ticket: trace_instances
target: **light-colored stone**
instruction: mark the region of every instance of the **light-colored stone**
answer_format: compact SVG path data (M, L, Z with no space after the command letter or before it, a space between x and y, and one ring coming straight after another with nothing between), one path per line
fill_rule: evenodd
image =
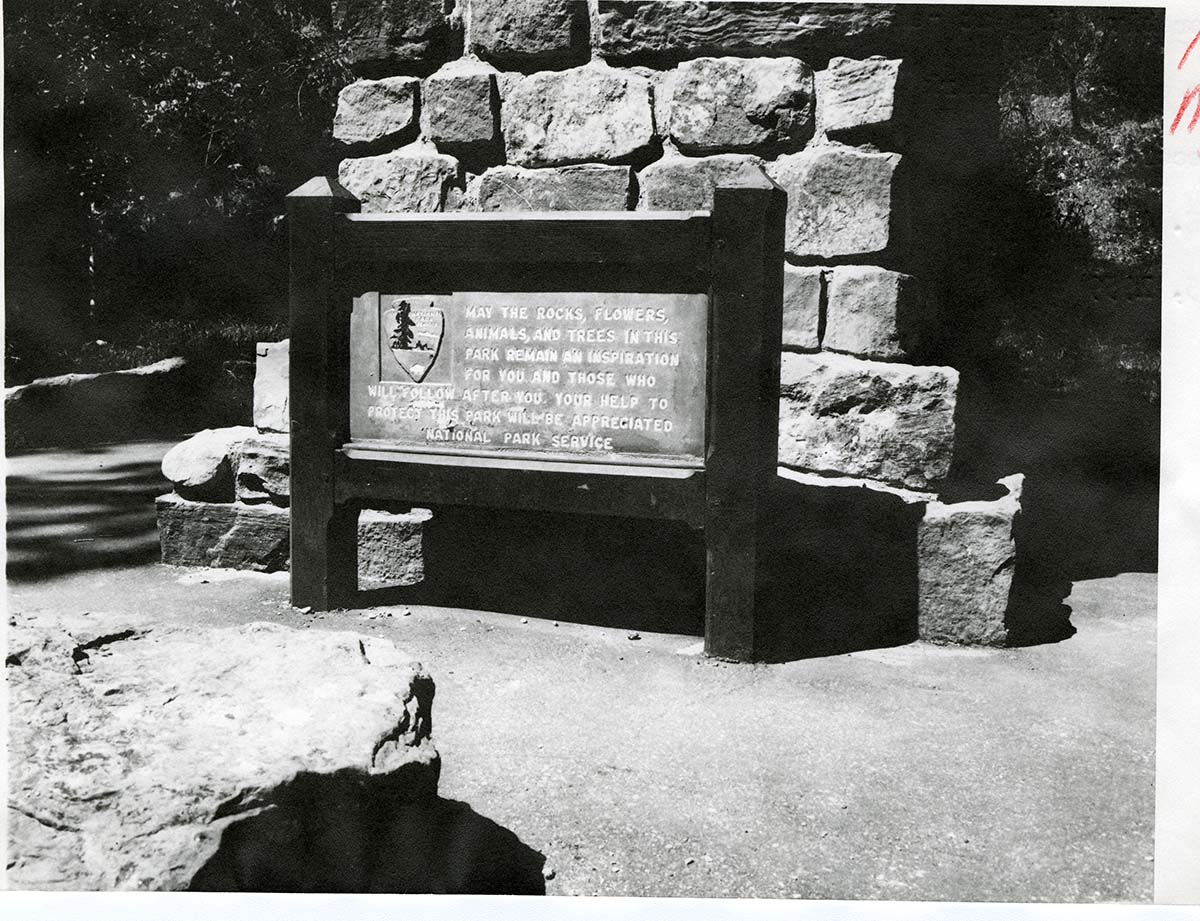
M205 429L171 448L164 457L161 466L163 476L171 482L182 497L214 501L232 501L234 493L233 470L233 456L242 442L255 434L255 429L246 425L217 429Z
M458 159L439 153L431 143L415 142L395 151L375 156L342 160L338 170L339 183L361 200L363 212L435 212L443 210L450 190L460 184L460 169Z
M800 267L785 264L784 269L783 304L783 329L782 346L790 348L815 350L820 347L820 313L823 294L829 269L818 267Z
M756 156L745 154L723 154L705 157L666 156L648 165L638 173L639 185L638 208L648 210L710 210L713 206L713 192L717 186L733 184L765 175L762 160Z
M276 342L261 342L256 344L256 359L253 392L253 417L255 428L262 432L288 433L290 429L289 402L289 339Z
M646 152L655 138L649 81L638 75L594 63L563 71L530 74L508 90L501 115L509 163L524 166L565 165L589 160L610 161L624 160Z
M930 642L975 645L1003 645L1008 637L1005 621L1015 570L1016 546L1012 528L1020 511L1024 476L1016 474L999 481L1009 492L998 500L952 503L930 502L918 530L918 630L920 638Z
M668 104L670 137L682 152L697 154L731 151L793 151L801 148L813 134L813 72L806 64L794 58L751 58L718 57L697 59L681 63L671 84L671 96Z
M863 60L836 57L830 60L828 68L816 75L817 101L817 130L826 137L849 142L888 138L895 125L897 114L897 87L902 61L876 56Z
M598 0L598 53L611 63L651 63L658 67L701 55L736 54L740 55L787 54L814 61L857 50L867 39L886 40L896 19L896 9L889 5L833 4L805 2L681 2L677 0L651 0L647 3L624 0Z
M445 65L422 82L421 117L422 133L441 148L472 150L485 148L498 143L498 119L500 99L496 79L496 70L489 65L469 59L461 59Z
M393 138L415 128L417 117L417 99L420 81L411 77L390 77L379 80L358 80L343 88L339 93L333 126L333 138L345 145L368 144Z
M632 168L626 166L585 164L556 168L528 169L511 166L492 167L480 178L479 207L481 211L625 210L628 206Z
M836 144L811 147L799 153L782 156L767 165L767 172L788 194L785 249L796 257L848 256L881 252L892 243L893 197L894 178L901 158L898 154L871 152Z
M450 56L461 30L456 18L447 14L443 0L334 0L332 6L333 22L345 59L354 72L370 76L383 76L403 71L415 65L424 66Z
M908 275L873 266L838 266L833 271L828 290L828 307L822 348L874 358L889 359L909 357L918 351L933 327L928 304L915 279Z
M585 62L588 58L589 35L588 6L586 0L468 0L469 36L470 49L484 59L504 66L533 68Z
M269 572L286 571L289 567L289 509L271 504L224 503L189 501L171 493L156 500L162 562L167 564ZM358 523L358 576L368 582L407 585L419 583L424 577L422 546L423 525L432 517L427 509L414 509L407 513L396 514L370 510L361 511Z
M346 871L377 845L368 829L403 821L405 804L427 803L436 796L439 760L430 738L433 681L387 639L349 632L303 631L264 622L229 628L186 626L131 627L102 614L66 622L17 617L9 629L6 685L9 693L9 886L32 889L181 890L190 886L256 890L293 888L363 890L364 870L351 877Z
M887 364L828 352L812 354L783 353L781 364L779 462L786 466L821 473L881 480L914 489L925 489L947 476L952 458L958 373L951 367Z
M286 506L290 504L290 471L289 438L288 434L270 433L252 434L241 442L236 450L234 459L235 475L235 496L237 501L248 503L269 502L275 505Z

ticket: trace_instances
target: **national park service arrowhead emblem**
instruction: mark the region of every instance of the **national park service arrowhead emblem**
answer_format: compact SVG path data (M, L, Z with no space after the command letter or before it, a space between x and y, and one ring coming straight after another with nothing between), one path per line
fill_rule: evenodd
M384 313L386 328L390 330L389 339L390 350L396 361L406 374L416 383L422 382L437 360L444 333L445 321L443 311L432 304L424 308L414 306L406 299L396 299Z

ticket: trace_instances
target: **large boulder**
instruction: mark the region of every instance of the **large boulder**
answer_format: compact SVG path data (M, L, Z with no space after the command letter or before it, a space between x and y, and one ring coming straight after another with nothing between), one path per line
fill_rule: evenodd
M849 256L882 252L893 243L893 186L900 159L898 154L872 152L837 144L810 147L799 153L782 156L767 165L768 174L788 193L785 249L795 257L820 257Z
M423 81L420 118L423 135L442 149L464 155L484 154L494 149L499 150L499 98L496 69L489 65L469 59L459 59L444 66Z
M638 209L657 210L711 210L713 203L713 193L717 186L735 184L748 178L752 179L764 176L763 162L759 157L746 154L721 154L703 157L666 156L648 165L638 173L639 187Z
M610 63L638 63L664 67L681 60L708 55L733 54L739 55L780 54L793 55L818 63L835 54L853 54L866 45L888 40L896 19L896 10L893 6L834 3L722 0L703 2L691 0L598 0L598 53Z
M417 102L420 80L410 77L390 77L378 80L358 80L344 87L339 93L333 124L333 138L344 145L368 145L395 139L415 130L417 121Z
M625 161L647 154L655 138L650 81L637 74L594 63L564 71L535 73L523 78L505 92L502 119L508 163L522 166L554 166L589 161Z
M432 144L418 141L391 152L374 156L342 160L338 169L338 181L361 201L363 212L436 212L444 209L450 190L461 184L459 161L453 157L439 153Z
M236 501L248 503L269 502L276 505L285 506L290 505L290 447L288 434L275 433L255 433L246 438L238 445L234 461L235 468L234 483Z
M177 565L273 572L288 570L290 554L290 511L285 507L269 503L215 502L189 501L171 493L155 500L162 562ZM406 513L389 513L363 509L358 520L358 579L372 583L412 585L424 579L423 528L432 515L427 509L414 509Z
M484 59L502 66L533 68L582 63L587 60L589 52L589 21L587 0L469 0L469 49Z
M914 489L925 489L948 476L952 457L958 373L950 367L898 365L823 352L815 354L786 353L782 355L779 448L779 462L786 466L819 473L880 480Z
M189 499L213 501L231 501L234 497L234 457L242 442L256 434L253 427L237 426L218 429L205 429L171 448L164 457L161 466L164 477L171 481L179 495Z
M9 702L9 885L29 889L179 890L191 887L251 890L290 889L368 891L376 830L435 798L440 760L430 738L434 683L423 669L382 638L346 632L302 631L264 622L235 628L128 626L100 614L92 625L17 618L10 623L6 667Z
M796 58L756 58L712 57L688 61L680 65L674 78L669 84L670 100L667 104L670 137L681 151L695 154L760 151L765 152L792 151L800 149L813 134L813 71Z
M477 203L481 211L538 211L571 210L591 211L626 210L630 201L631 169L627 166L583 164L557 168L528 169L512 166L493 167L481 176Z
M1009 633L1005 622L1015 571L1016 549L1013 525L1021 509L1023 475L1015 474L999 481L1008 494L997 500L950 503L929 502L918 530L918 581L919 603L918 628L920 638L931 642L973 645L1003 645Z
M276 342L261 342L256 344L256 360L253 390L253 418L255 427L261 432L286 433L290 431L289 401L289 339Z
M446 15L444 0L333 0L333 24L339 38L346 61L355 73L370 76L386 76L414 67L424 67L453 56L457 46L461 48L461 25L456 17Z

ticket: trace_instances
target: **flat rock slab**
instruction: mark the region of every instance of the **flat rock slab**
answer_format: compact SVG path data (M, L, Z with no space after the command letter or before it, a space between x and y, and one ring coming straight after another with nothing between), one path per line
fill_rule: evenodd
M16 617L10 623L6 669L10 700L9 884L20 888L71 889L177 890L207 883L217 888L260 889L290 888L287 875L303 869L319 889L330 867L351 876L347 861L357 837L335 825L362 811L365 800L378 815L435 797L440 760L430 738L434 685L428 674L387 640L348 632L309 632L261 622L234 627L122 627L111 618L92 618L98 623Z

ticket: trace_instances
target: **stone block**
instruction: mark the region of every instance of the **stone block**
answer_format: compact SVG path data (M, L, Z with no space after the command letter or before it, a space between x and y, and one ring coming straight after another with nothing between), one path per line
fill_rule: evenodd
M681 64L669 86L670 97L667 103L669 136L684 153L702 154L722 152L778 152L799 150L813 134L813 73L809 66L794 58L754 58L715 57L694 59Z
M290 505L290 475L289 434L265 433L252 435L241 442L237 448L234 460L235 470L235 497L237 501L250 504L268 502L280 506Z
M441 148L455 152L485 150L499 143L499 110L500 102L495 69L488 65L468 59L461 59L445 65L422 82L421 119L423 135Z
M589 55L589 15L586 0L469 0L468 25L470 50L485 60L504 66L519 68L538 68L585 63Z
M415 133L417 118L417 102L420 80L410 77L389 77L378 80L358 80L343 88L339 93L333 125L333 138L345 145L368 145L398 138L407 133Z
M363 212L435 212L443 210L450 191L461 184L459 161L454 157L438 153L433 144L416 142L391 152L374 156L342 160L338 169L339 182L361 200Z
M820 134L831 139L854 143L873 140L884 142L892 138L898 121L897 88L902 61L874 56L864 60L836 57L830 60L828 68L816 75L817 107L817 129Z
M483 211L623 210L628 208L632 170L629 166L586 164L556 168L528 169L511 166L493 167L481 176L479 191L479 209Z
M915 279L908 275L872 266L839 266L833 269L828 289L828 305L822 348L880 359L895 359L914 356L932 330L932 318L928 299L924 297Z
M888 39L896 20L896 8L886 5L832 4L805 2L721 2L701 2L690 0L599 0L597 50L602 58L614 64L640 63L663 67L685 59L709 55L792 55L819 63L836 54L847 54Z
M192 499L212 501L231 501L234 497L234 481L233 474L234 456L242 442L255 434L255 430L247 425L217 429L205 429L171 448L164 457L161 466L163 476L171 482L180 495Z
M913 489L925 489L948 476L952 457L958 373L951 367L888 364L827 352L813 354L783 353L781 364L779 462L783 465L812 472L880 480Z
M710 210L713 206L713 193L716 187L764 175L763 162L759 157L746 154L721 154L705 157L666 156L648 165L638 173L639 187L638 208L646 210Z
M872 152L835 144L811 147L796 154L785 155L768 164L767 172L788 194L785 249L795 257L821 257L850 256L882 252L894 242L892 232L894 179L901 159L898 154Z
M802 267L784 265L783 307L783 330L782 345L787 348L815 350L821 346L819 337L821 305L829 269L818 267Z
M501 115L509 164L525 166L555 166L594 160L610 162L627 161L648 152L655 138L650 82L639 75L595 63L563 71L534 73L522 79L508 90Z
M347 62L353 72L367 76L388 76L414 67L426 67L452 57L461 46L461 27L454 17L447 15L443 0L333 0L333 24Z
M87 618L17 617L9 629L6 677L10 723L8 885L23 889L134 890L239 889L244 890L381 891L369 868L384 853L393 864L407 835L409 848L427 846L429 834L410 822L436 799L440 758L430 739L433 681L422 667L381 637L343 631L299 630L269 622L230 627L144 625L101 614Z
M1002 499L947 504L930 502L918 529L919 595L918 629L920 638L929 642L974 645L1004 645L1008 632L1005 621L1015 570L1016 547L1013 528L1021 507L1023 475L1015 474L999 481L1009 492Z
M259 431L285 433L290 432L289 397L289 339L278 342L261 342L256 344L256 359L253 389L253 415L254 425Z
M162 561L168 564L272 572L289 569L290 547L289 538L290 514L287 508L269 504L222 503L189 501L171 493L156 500ZM415 509L408 513L394 514L364 509L358 521L358 579L376 583L412 585L424 579L422 547L423 524L431 518L429 510Z

